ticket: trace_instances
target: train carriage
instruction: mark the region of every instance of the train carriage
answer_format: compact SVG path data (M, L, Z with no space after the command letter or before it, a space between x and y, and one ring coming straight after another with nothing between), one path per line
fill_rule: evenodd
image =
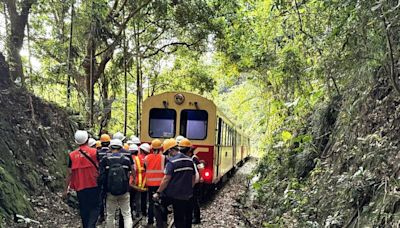
M220 112L212 101L198 95L186 92L166 92L161 94L149 97L143 103L141 124L140 137L142 142L149 142L157 138L162 140L168 138L172 138L181 135L191 140L194 146L196 147L195 152L200 160L205 160L205 168L202 177L207 184L216 184L237 166L241 164L250 154L249 139L241 133L239 129Z

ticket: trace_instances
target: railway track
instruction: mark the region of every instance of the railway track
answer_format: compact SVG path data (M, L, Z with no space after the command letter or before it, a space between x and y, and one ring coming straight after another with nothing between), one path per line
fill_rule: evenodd
M237 204L236 199L247 191L248 184L247 177L251 172L257 163L257 159L251 158L246 162L241 167L237 168L230 179L218 186L217 190L215 191L209 196L207 201L201 203L202 223L198 225L193 225L194 228L211 227L243 227L245 226L242 220L237 214L233 205ZM168 217L168 228L174 227L173 214L171 213ZM139 222L133 227L144 227L144 225Z

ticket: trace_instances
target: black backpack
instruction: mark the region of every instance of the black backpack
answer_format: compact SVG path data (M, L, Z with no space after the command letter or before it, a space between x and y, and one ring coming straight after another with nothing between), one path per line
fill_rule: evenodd
M126 171L121 163L122 162L115 162L109 166L108 174L107 179L107 190L113 195L117 196L122 195L128 192L129 180ZM123 157L121 157L120 161L121 161Z

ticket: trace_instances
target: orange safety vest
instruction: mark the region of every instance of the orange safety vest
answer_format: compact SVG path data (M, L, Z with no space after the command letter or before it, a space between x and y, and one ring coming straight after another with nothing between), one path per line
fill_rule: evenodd
M144 159L139 155L132 155L132 159L134 160L135 166L136 179L133 184L133 180L131 177L131 184L133 187L134 188L139 191L147 191L146 184L146 176L145 169L143 165L143 161Z
M86 145L82 145L80 148L70 153L69 156L72 163L71 171L70 188L76 190L74 191L79 191L84 189L96 187L97 185L98 169L78 150L80 149L90 157L93 161L98 166L97 156L97 152L95 148L91 148Z
M162 180L164 176L164 174L165 156L161 154L150 154L145 157L146 173L146 186L160 186Z

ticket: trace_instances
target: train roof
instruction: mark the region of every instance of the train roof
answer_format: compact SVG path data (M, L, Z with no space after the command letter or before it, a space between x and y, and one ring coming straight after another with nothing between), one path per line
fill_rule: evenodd
M158 97L168 96L171 95L173 96L177 94L181 94L185 96L186 97L197 97L201 100L205 102L206 104L210 105L210 104L216 107L215 103L211 100L200 95L193 93L189 92L173 91L167 91L169 92L165 92L155 95L151 96L145 99L144 102L146 102L149 98L149 101Z

